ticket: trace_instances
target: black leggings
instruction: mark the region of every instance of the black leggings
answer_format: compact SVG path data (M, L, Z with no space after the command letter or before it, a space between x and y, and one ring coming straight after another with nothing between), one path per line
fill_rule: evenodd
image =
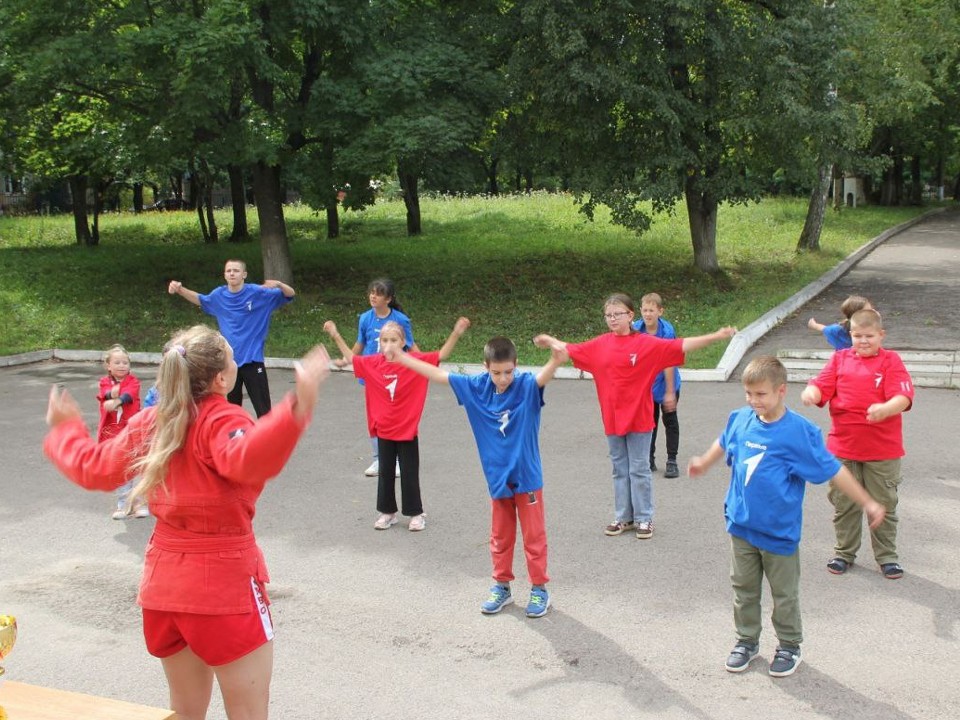
M378 512L388 514L396 513L398 508L396 497L396 465L398 458L401 472L402 515L412 517L423 513L419 479L419 452L418 437L408 441L396 441L378 438L379 470L377 505Z
M650 460L653 461L655 454L655 450L659 424L662 412L662 417L663 423L666 433L666 438L667 460L676 460L679 447L679 423L676 409L672 412L663 411L660 403L654 402L654 409L653 413L654 427L651 438L650 453ZM677 395L677 403L679 403L679 392Z

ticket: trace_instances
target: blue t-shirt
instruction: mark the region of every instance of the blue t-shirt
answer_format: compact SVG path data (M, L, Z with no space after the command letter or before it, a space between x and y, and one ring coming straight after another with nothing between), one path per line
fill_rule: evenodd
M480 459L491 497L495 499L508 498L516 494L536 491L543 487L542 468L538 440L543 394L534 374L527 372L517 372L512 383L503 394L498 394L488 373L470 376L450 373L449 383L458 401L465 409L476 440Z
M725 502L725 514L728 532L765 551L783 555L792 555L798 548L802 525L802 510L806 481L818 484L828 481L840 471L841 463L827 450L821 431L812 422L788 409L783 417L772 423L762 422L750 406L732 412L719 440L731 470L731 479Z
M238 292L231 292L226 285L219 286L207 295L199 295L200 306L203 311L217 319L219 330L233 348L235 362L240 366L253 362L264 362L264 347L273 311L294 299L285 296L280 288L269 288L246 282Z
M404 313L395 309L391 309L389 314L383 318L379 318L373 308L360 315L358 326L358 341L364 345L361 355L371 355L379 352L379 337L382 326L388 322L396 322L402 327L405 335L406 345L408 349L415 345L410 320Z
M828 343L836 350L842 350L852 347L852 339L848 329L839 324L833 324L824 327L823 334Z
M666 390L665 371L661 371L656 377L652 386L652 391L654 402L662 404ZM674 339L677 337L674 328L671 323L662 318L658 318L658 325L655 337L667 339ZM674 378L674 389L676 393L679 393L681 385L681 376L678 368L673 368ZM647 333L646 325L642 319L636 321L632 324L633 329L641 333Z

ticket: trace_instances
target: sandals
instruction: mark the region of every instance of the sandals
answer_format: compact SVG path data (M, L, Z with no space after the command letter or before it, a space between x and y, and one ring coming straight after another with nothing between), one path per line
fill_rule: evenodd
M880 566L882 574L887 579L900 579L903 575L903 567L898 563L885 563Z
M830 573L837 575L841 575L845 573L853 563L839 557L835 557L827 563L827 568Z

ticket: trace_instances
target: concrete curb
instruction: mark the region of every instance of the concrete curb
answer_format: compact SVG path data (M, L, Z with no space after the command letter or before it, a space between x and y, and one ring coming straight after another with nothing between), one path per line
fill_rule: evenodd
M683 369L683 381L688 382L726 382L747 352L758 340L802 306L835 282L880 244L935 214L944 212L947 208L936 208L889 229L861 246L836 266L746 327L737 331L715 369ZM50 349L0 357L0 368L52 360L83 362L99 362L102 358L102 351L60 349ZM447 371L469 374L478 374L484 370L483 364L462 364L444 363L440 366ZM591 374L569 367L560 367L556 372L556 379L578 380L592 379ZM133 364L158 365L161 359L161 353L133 352L129 354ZM270 368L292 369L297 359L291 358L265 357L265 367ZM519 370L537 373L541 366L517 366ZM331 365L331 370L338 372L352 372L352 367L341 368Z

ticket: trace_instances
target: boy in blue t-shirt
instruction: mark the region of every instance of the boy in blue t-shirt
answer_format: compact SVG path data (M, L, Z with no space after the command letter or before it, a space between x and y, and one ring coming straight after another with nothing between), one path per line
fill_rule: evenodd
M292 287L278 280L265 280L262 285L246 283L247 272L244 260L226 260L224 272L225 285L218 286L208 294L200 294L183 286L180 281L172 280L168 286L168 293L180 296L201 308L203 312L216 318L220 332L232 347L238 368L236 383L226 398L233 404L242 405L244 386L258 418L271 410L271 399L264 361L264 348L273 311L292 301L296 293Z
M388 360L398 362L434 381L449 384L459 402L465 409L477 443L479 455L491 498L492 514L490 546L495 583L480 610L485 614L495 614L513 601L509 582L515 578L512 570L517 524L519 520L529 576L532 587L526 614L530 618L543 617L549 608L550 598L545 586L549 579L547 572L547 548L542 487L542 469L538 439L544 386L553 378L557 368L567 360L565 353L555 350L546 365L535 375L528 372L516 372L517 352L513 342L503 337L494 337L484 347L484 362L487 372L473 376L451 373L400 352L386 354Z
M677 413L677 406L680 395L681 379L678 367L668 367L657 374L652 386L653 402L653 429L650 442L649 464L651 472L656 472L655 453L659 425L661 418L665 429L667 454L664 477L669 479L679 477L677 458L679 447L679 423ZM664 339L673 339L678 338L673 325L663 318L663 302L661 296L656 292L643 295L641 299L641 318L632 324L634 330Z
M776 678L793 674L801 660L802 631L799 600L800 564L798 550L802 524L802 508L806 481L819 484L832 480L834 486L863 508L873 528L883 521L885 511L827 449L819 428L807 419L787 409L784 403L786 388L786 369L774 356L760 356L750 361L742 376L748 406L731 413L723 433L704 454L689 460L688 475L699 476L723 456L732 472L725 503L726 526L731 536L731 579L734 590L734 618L738 639L724 666L731 672L743 672L757 654L761 625L761 594L764 575L768 579L773 599L772 623L779 642L768 673Z

